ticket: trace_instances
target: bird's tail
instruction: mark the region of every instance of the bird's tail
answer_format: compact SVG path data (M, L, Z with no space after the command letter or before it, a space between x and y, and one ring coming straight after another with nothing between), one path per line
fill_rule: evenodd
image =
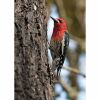
M57 68L57 77L61 77L60 76L62 65L59 65Z

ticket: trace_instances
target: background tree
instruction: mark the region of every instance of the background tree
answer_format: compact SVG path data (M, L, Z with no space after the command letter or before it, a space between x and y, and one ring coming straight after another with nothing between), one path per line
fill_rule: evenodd
M53 10L54 9L56 8L55 14L56 13L55 15L53 11L52 17L57 17L56 15L58 14L58 16L65 19L68 24L68 28L70 35L71 40L70 41L70 46L71 46L72 43L71 42L74 41L74 43L73 45L75 46L74 50L73 48L69 47L68 52L66 56L66 61L67 59L68 64L64 66L64 70L70 71L68 75L66 75L67 83L65 79L62 74L61 79L58 83L63 88L64 94L66 91L67 96L65 100L79 100L78 98L80 93L85 90L85 87L81 87L83 86L79 84L83 82L81 81L85 79L84 78L79 76L72 71L71 69L76 69L73 71L78 72L81 74L79 75L85 76L82 73L86 73L82 70L86 68L80 68L83 63L83 67L85 67L85 62L83 58L83 55L85 58L85 0L48 0L50 11L51 14ZM60 99L61 92L57 93L57 92L54 93L56 93L57 100ZM55 92L58 87L56 87L56 86L57 84L55 83ZM81 98L83 100L82 98L86 98L81 96ZM62 73L63 75L63 70ZM52 11L51 9L52 7ZM81 59L81 63L80 61ZM79 72L83 72L81 73Z

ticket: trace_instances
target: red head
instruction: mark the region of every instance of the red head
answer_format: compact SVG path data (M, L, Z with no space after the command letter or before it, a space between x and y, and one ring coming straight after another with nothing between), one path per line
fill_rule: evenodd
M52 37L54 40L61 40L63 37L66 30L67 32L67 27L66 23L62 18L58 18L54 19L55 18L51 17L53 19L54 23L54 27Z

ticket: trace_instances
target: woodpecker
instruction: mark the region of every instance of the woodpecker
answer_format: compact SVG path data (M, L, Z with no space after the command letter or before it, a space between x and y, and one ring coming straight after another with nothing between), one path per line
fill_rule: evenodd
M61 69L63 65L65 59L66 53L66 51L69 45L69 35L66 22L65 23L64 19L60 18L56 18L56 19L50 16L51 18L54 22L53 34L52 34L50 42L49 47L51 53L52 59L52 69L54 72L57 68L57 76L60 76Z

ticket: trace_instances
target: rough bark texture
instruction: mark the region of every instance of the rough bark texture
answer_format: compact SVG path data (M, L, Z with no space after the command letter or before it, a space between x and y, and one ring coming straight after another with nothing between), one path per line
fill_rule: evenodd
M44 0L15 0L15 100L52 100L52 96L50 96L50 93L49 76L47 69L48 69L47 43L47 14L46 1Z

